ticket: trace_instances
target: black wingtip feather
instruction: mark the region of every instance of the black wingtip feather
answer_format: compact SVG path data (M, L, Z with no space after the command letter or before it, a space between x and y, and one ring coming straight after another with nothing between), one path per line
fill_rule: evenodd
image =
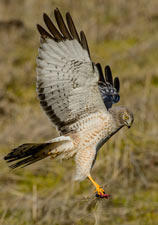
M42 26L38 24L37 27L38 30L40 34L43 39L50 38L56 41L56 42L66 40L71 40L75 39L81 44L82 48L86 50L87 51L90 58L90 53L86 37L83 31L80 32L80 36L78 33L74 23L71 16L69 12L66 13L66 20L67 24L65 23L63 18L58 8L57 7L54 11L54 15L58 28L57 28L49 17L46 13L43 14L43 18L46 25L50 33L47 32Z
M72 40L72 38L66 26L62 16L58 8L57 7L54 11L54 15L60 31L66 39L71 40Z
M41 36L41 37L45 39L46 38L54 39L41 25L37 24L37 29Z
M113 82L112 73L110 68L111 67L107 65L105 68L105 73L106 81L109 82L113 87Z
M48 29L54 37L56 40L57 41L63 40L64 38L63 37L57 29L49 17L45 12L43 15L43 17L44 21Z
M85 35L83 31L80 32L81 43L82 47L86 50L87 50L89 56L91 59L90 54L90 53L87 40Z
M96 66L98 70L99 74L99 82L101 82L105 83L105 79L103 73L102 68L100 63L97 63Z
M104 79L104 75L100 64L98 62L96 65L98 69L99 75L99 81L98 83L100 92L105 105L107 109L111 108L113 104L118 102L120 99L119 93L120 85L119 79L117 76L114 80L114 83L113 80L112 73L110 67L111 66L106 66L105 69L105 78L107 79Z
M115 77L114 82L114 86L116 89L118 93L120 89L120 82L118 77Z
M80 43L80 39L77 31L71 16L69 12L66 13L66 18L67 24L71 34L74 39L78 40L79 44Z

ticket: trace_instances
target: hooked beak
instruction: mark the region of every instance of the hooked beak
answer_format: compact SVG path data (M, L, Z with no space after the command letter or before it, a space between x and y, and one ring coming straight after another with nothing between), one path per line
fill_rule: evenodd
M131 121L131 122L126 125L128 126L126 127L131 128L132 125L134 120Z

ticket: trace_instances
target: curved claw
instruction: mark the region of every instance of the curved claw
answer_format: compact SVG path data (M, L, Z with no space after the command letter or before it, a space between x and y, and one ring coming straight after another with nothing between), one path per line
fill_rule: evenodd
M96 192L96 197L100 198L104 198L109 199L111 195L105 193L104 189L102 187L98 186Z

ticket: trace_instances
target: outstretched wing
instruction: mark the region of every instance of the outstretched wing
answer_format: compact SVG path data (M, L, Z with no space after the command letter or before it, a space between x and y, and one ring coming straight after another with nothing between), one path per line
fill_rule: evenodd
M41 25L36 25L41 36L41 41L39 50L39 54L37 58L37 90L41 105L54 124L55 124L62 133L68 132L66 128L70 125L92 113L102 110L106 111L98 86L99 75L97 67L92 63L86 38L82 30L80 33L80 38L69 13L66 13L66 17L67 27L58 9L55 9L54 13L58 28L57 28L46 14L44 14L44 21L50 33L48 33Z
M108 66L105 67L105 75L104 75L100 64L98 62L96 65L98 69L99 75L99 79L98 83L100 92L105 105L107 109L111 108L113 104L118 102L120 99L119 93L120 85L119 78L117 77L114 78L114 82L113 80L112 73L110 67Z

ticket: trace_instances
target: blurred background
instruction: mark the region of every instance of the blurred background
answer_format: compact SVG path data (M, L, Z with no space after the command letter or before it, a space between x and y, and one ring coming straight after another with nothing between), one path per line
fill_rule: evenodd
M158 0L136 0L131 1L119 0L65 0L0 0L0 7L0 131L0 224L5 225L67 225L73 224L86 225L94 224L99 225L105 224L112 225L158 225L158 153L157 149L158 143L158 106L157 102L158 94ZM94 62L101 62L102 66L111 65L114 76L119 76L121 83L121 100L119 104L129 106L136 118L131 130L123 129L105 145L99 153L97 160L92 172L93 177L103 186L108 193L112 194L112 199L95 199L94 189L88 180L78 183L72 182L74 165L73 160L59 162L47 159L25 168L14 171L10 171L3 160L4 155L19 144L30 142L38 142L47 140L58 135L56 131L41 109L35 92L36 80L36 59L39 42L39 37L36 27L37 22L43 25L42 15L44 11L53 18L53 11L57 6L63 14L69 10L78 29L85 31Z

